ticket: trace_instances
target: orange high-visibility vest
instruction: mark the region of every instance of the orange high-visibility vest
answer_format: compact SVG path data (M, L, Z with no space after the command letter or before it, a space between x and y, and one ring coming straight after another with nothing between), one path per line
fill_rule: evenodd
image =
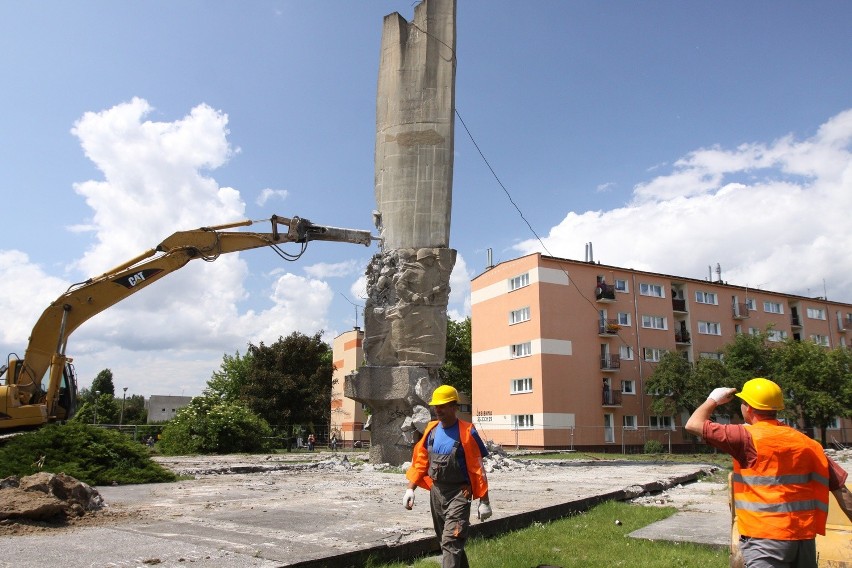
M480 498L486 494L488 490L486 474L482 467L482 456L478 445L471 433L473 427L471 423L458 420L460 436L460 442L463 449L467 473L471 483L471 489L474 500ZM412 464L406 473L407 479L420 487L429 490L432 486L432 479L428 476L429 460L429 453L426 443L430 431L438 425L440 421L433 421L428 423L420 440L416 443L413 451Z
M814 539L817 534L824 535L829 503L829 469L827 457L819 443L776 420L764 420L745 426L751 436L757 452L757 460L752 468L741 467L734 459L733 485L738 529L743 536L780 540L799 540Z

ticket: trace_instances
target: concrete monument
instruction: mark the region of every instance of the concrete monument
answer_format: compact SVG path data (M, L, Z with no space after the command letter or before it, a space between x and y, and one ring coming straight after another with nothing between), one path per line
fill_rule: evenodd
M398 464L410 459L412 446L429 419L428 400L440 381L437 373L445 358L449 281L457 252L449 248L454 138L455 42L455 0L424 0L417 5L412 23L395 13L384 18L378 85L375 166L376 225L382 238L381 249L366 269L368 298L365 309L364 365L346 379L343 394L370 406L371 462Z

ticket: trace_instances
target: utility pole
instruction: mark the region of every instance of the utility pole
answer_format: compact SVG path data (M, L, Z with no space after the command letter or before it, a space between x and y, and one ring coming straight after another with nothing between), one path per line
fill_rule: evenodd
M97 424L97 415L98 403L98 399L101 393L99 393L101 392L96 390L95 393L94 409L94 413L93 424Z
M128 389L128 387L123 387L123 397L120 416L119 426L123 425L123 418L125 406L126 396L126 392Z

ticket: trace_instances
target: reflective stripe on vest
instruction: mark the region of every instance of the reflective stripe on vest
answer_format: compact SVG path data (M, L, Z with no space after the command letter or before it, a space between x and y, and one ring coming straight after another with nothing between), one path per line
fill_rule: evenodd
M824 534L828 508L828 461L821 446L803 434L774 420L768 420L745 426L751 437L758 456L751 468L742 467L735 459L732 480L739 533L745 536L779 540L811 540L818 534Z

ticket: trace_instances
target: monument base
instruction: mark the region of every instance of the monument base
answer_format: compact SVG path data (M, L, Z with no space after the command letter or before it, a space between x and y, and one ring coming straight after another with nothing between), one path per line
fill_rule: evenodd
M362 366L354 373L345 377L344 396L367 405L371 408L370 425L371 442L370 463L384 463L399 465L410 460L413 446L431 417L428 402L434 389L441 385L437 368L409 366Z

